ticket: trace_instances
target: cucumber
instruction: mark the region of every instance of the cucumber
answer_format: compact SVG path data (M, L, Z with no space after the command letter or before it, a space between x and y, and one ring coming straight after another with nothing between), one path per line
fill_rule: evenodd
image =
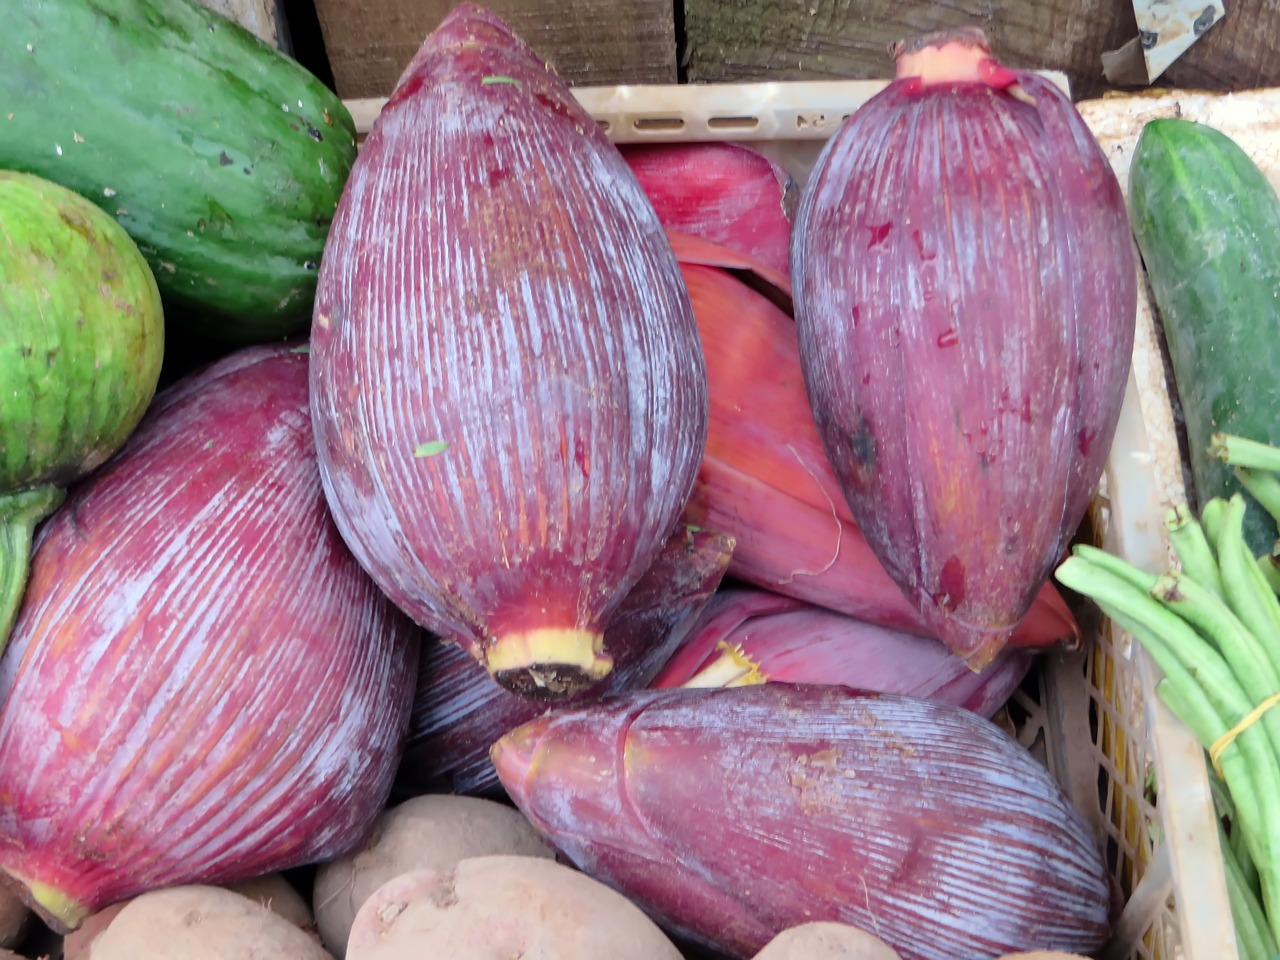
M37 177L0 169L0 621L0 647L6 640L25 588L34 527L63 501L67 485L88 475L117 451L136 427L154 395L161 368L164 345L163 308L156 282L137 246L111 217L73 191Z
M355 155L355 124L339 99L303 67L241 27L192 0L8 0L0 36L0 167L32 173L72 189L115 217L145 255L163 295L171 325L177 319L208 338L241 343L281 338L303 330L309 322L319 263L331 219Z
M1232 470L1207 452L1213 432L1224 431L1269 444L1280 444L1280 198L1258 167L1234 140L1209 125L1178 118L1152 120L1143 127L1132 160L1129 182L1130 213L1134 231L1161 320L1186 424L1189 462L1199 505L1215 497L1228 497L1242 489ZM1255 554L1269 552L1277 536L1276 522L1249 496L1245 535Z

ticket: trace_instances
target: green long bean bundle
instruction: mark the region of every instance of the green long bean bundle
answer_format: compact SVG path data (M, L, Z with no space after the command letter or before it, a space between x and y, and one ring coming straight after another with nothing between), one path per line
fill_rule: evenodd
M1200 741L1226 792L1218 806L1222 828L1221 841L1229 896L1242 960L1274 960L1280 933L1280 541L1273 552L1255 557L1245 537L1246 495L1238 493L1227 499L1215 497L1204 504L1199 517L1185 504L1167 510L1164 523L1178 560L1177 568L1152 574L1102 550L1080 544L1055 572L1060 583L1092 599L1106 616L1142 644L1164 674L1158 694ZM1209 451L1232 467L1245 490L1280 525L1280 448L1221 433L1214 437Z

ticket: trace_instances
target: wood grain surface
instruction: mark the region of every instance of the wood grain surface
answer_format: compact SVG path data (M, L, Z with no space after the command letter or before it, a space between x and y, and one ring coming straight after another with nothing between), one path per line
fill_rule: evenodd
M1226 0L1226 16L1203 36L1158 79L1159 86L1222 92L1280 86L1280 3L1275 0Z
M870 79L891 76L892 68L886 49L890 42L913 33L976 23L985 30L996 54L1010 66L1062 70L1069 76L1076 97L1096 96L1106 88L1101 62L1102 53L1118 48L1138 32L1129 0L773 0L685 0L687 43L684 54L690 82L722 82L771 79ZM1228 4L1228 14L1159 79L1159 83L1222 91L1280 83L1280 4L1272 0L1241 0Z
M670 0L492 0L484 4L498 14L571 84L676 83L675 8ZM338 94L345 98L386 96L424 39L456 4L458 0L316 0L315 4Z
M204 6L238 23L271 45L285 49L289 49L287 25L279 0L200 0Z

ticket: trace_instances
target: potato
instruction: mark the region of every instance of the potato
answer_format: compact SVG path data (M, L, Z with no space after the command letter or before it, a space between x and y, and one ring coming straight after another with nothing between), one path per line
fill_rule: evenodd
M87 960L333 960L316 939L259 902L221 887L192 885L154 890L131 899L90 945Z
M353 919L364 901L387 880L416 868L433 868L445 872L465 858L501 854L553 858L555 854L518 810L492 800L449 795L431 795L412 798L384 812L372 836L361 851L319 867L313 890L313 907L322 943L339 960L343 960Z
M303 930L314 930L314 919L310 906L294 886L281 874L273 873L260 877L223 885L227 889L258 901Z
M122 901L108 906L88 916L77 928L66 935L63 944L63 960L87 960L91 944L110 924L129 901Z
M463 860L451 870L419 869L400 875L380 887L361 907L353 924L346 954L347 960L491 960L500 956L533 960L682 960L679 952L652 920L621 894L570 867L545 858L498 855Z
M787 929L777 935L756 954L754 960L902 960L898 953L872 934L856 926L835 922L811 922Z
M31 914L27 906L16 893L6 886L0 885L0 948L12 947L20 942L27 929Z
M281 874L270 874L265 876L223 885L226 889L258 901L298 927L308 931L313 929L313 920L309 906L293 886ZM63 960L87 960L91 944L130 900L110 905L91 915L75 930L65 937L63 947Z

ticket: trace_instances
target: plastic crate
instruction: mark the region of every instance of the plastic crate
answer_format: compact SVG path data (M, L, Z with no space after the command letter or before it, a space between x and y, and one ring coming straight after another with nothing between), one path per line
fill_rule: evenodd
M1160 673L1143 649L1088 604L1078 611L1087 639L1079 651L1047 653L1031 682L1012 699L1009 711L1015 735L1047 765L1092 826L1127 903L1111 944L1099 960L1231 960L1237 954L1203 749L1153 692ZM851 112L886 85L886 80L661 86L579 87L574 93L615 143L733 141L745 143L771 157L802 183L825 141ZM1115 440L1080 536L1154 572L1173 560L1163 523L1165 507L1185 499L1184 462L1158 322L1144 275L1141 283L1132 368ZM1280 187L1280 89L1219 96L1185 92L1105 98L1077 104L1125 186L1129 161L1143 123L1158 116L1178 115L1210 122L1235 138ZM360 132L367 133L384 100L347 100ZM1066 90L1062 74L1044 73Z

